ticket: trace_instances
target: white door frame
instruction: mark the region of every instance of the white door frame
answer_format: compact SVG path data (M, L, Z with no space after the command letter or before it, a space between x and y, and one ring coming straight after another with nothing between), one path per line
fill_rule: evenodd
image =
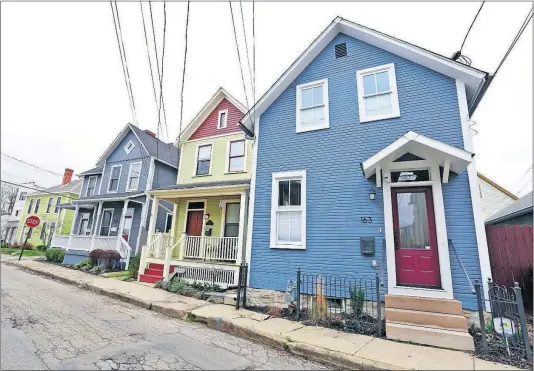
M187 225L189 209L189 204L193 202L204 202L204 208L202 209L190 209L193 211L198 211L202 210L203 212L202 223L202 227L201 236L204 236L205 223L206 223L205 217L206 213L208 199L188 199L186 202L185 218L184 222L183 233L186 233L187 229Z
M111 227L113 223L114 211L116 210L113 208L103 208L102 211L102 216L100 222L100 226L98 229L98 236L102 236L101 231L102 226L104 218L104 215L106 211L111 211L110 223L109 224L108 229L108 233L107 235L108 237L111 231Z
M427 160L422 160L418 161L391 162L384 165L383 175L384 179L383 184L383 195L386 249L388 282L388 293L394 295L416 296L421 297L453 299L453 290L445 215L439 165ZM419 187L421 186L431 186L434 206L434 212L441 282L442 288L438 289L398 286L396 280L396 269L395 254L391 189L397 187ZM430 181L391 183L390 171L407 170L421 170L424 169L429 169Z
M124 229L126 220L126 214L128 214L128 211L132 210L132 214L131 221L130 230L128 234L128 241L126 242L130 242L130 237L133 224L133 220L135 215L135 208L130 208L127 208L126 213L124 217L124 222L122 227L122 231L120 231L120 236L122 237L124 233Z

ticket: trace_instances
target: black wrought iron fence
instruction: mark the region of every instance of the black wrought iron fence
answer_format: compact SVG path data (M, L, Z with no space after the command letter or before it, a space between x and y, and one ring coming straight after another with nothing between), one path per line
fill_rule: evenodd
M238 276L238 284L236 302L236 309L240 309L240 306L244 308L246 307L246 292L248 276L248 264L243 262L240 266Z
M532 364L532 341L529 336L523 302L521 289L518 283L515 283L514 288L497 285L490 281L488 282L489 288L487 298L483 291L481 285L477 280L474 285L477 298L480 326L480 338L475 337L476 342L480 341L480 344L475 344L482 347L482 353L489 356L495 356L500 357L505 356L516 359L521 358L526 359L528 363ZM490 316L486 317L484 313L486 308L489 312Z
M380 337L385 335L381 297L381 282L378 273L375 277L367 276L358 277L349 275L332 275L319 273L315 274L303 272L298 268L296 284L296 319L339 329L346 331L361 333Z

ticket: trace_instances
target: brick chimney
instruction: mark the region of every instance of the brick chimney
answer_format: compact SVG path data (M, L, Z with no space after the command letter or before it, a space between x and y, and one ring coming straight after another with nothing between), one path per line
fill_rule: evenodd
M69 168L65 168L64 174L62 182L62 186L63 185L70 183L73 175L74 170L73 170Z
M147 129L142 131L146 132L145 133L155 138L156 138L156 134L153 132Z

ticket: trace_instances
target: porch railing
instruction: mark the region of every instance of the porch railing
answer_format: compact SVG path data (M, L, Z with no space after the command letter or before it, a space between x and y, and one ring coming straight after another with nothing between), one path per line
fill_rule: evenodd
M77 250L90 251L91 249L92 237L94 236L76 235L72 235L70 240L69 249Z
M107 236L95 236L94 238L94 242L93 249L111 250L115 250L116 248L118 236L109 237Z
M122 259L124 259L126 264L126 270L128 267L132 249L130 246L121 236L102 236L70 235L70 245L69 242L69 236L60 236L62 237L66 237L66 246L68 249L75 250L90 251L99 249L102 250L111 250L118 251ZM54 238L51 243L54 244Z
M69 235L53 235L50 246L53 247L55 247L67 249L69 245Z
M183 256L187 259L199 259L225 261L237 261L239 238L237 237L217 237L195 236L186 236L184 251Z

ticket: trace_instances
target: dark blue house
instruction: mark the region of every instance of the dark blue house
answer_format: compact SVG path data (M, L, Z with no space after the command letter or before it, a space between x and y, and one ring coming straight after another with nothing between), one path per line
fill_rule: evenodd
M176 184L179 154L178 148L172 144L166 143L156 138L154 133L128 124L111 144L98 161L95 168L79 174L83 180L80 198L72 201L69 207L75 209L73 228L65 247L67 251L64 263L75 263L87 257L89 251L97 249L116 250L121 253L121 257L127 261L130 256L139 252L147 237L151 203L146 193L153 188ZM167 232L172 224L172 205L160 203L156 225L157 230Z
M491 274L479 195L475 158L468 121L489 82L487 73L379 32L337 17L274 84L241 121L241 128L255 140L246 256L250 263L250 289L284 291L289 280L295 280L297 269L314 273L382 277L388 337L412 341L425 338L428 344L463 349L474 349L461 308L476 309L476 301L469 285L476 279L486 283ZM449 336L426 336L429 329L437 326Z

